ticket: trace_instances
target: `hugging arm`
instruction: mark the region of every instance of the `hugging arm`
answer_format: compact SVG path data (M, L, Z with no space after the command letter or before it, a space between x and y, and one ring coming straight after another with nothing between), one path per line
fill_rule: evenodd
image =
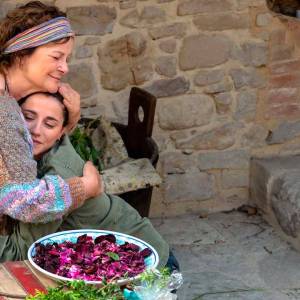
M36 163L33 159L29 134L26 128L19 108L17 102L10 98L4 97L0 97L0 201L0 214L8 215L13 218L25 222L39 222L43 223L62 218L63 215L80 205L85 199L85 190L82 182L79 177L74 177L65 182L60 176L46 176L41 179L36 179Z

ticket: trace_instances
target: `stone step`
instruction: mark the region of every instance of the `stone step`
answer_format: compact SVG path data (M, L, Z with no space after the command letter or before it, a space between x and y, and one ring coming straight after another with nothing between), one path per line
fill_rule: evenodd
M271 224L279 233L282 237L291 243L294 247L300 251L300 155L295 155L291 156L286 156L263 158L252 158L250 166L250 198L252 202L258 208L265 220Z

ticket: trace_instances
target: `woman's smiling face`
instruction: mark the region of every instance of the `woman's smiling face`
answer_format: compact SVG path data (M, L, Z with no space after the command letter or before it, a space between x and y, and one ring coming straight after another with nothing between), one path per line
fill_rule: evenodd
M22 59L22 69L23 73L22 75L27 82L30 83L32 90L49 92L53 93L57 92L61 78L68 73L68 60L71 54L73 47L74 43L74 39L70 38L67 42L59 43L51 43L41 46L37 47L33 53L29 56Z
M40 159L44 153L51 149L57 140L59 140L65 131L64 125L64 107L62 103L57 99L53 96L46 94L41 93L37 93L32 95L27 98L25 102L21 105L21 108L27 124L27 126L31 134L33 142L33 151L35 159Z

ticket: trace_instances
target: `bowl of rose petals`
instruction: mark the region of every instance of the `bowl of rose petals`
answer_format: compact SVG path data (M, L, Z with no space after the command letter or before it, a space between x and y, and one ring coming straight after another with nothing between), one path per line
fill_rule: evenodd
M28 258L33 267L51 279L64 281L83 280L87 283L92 284L101 284L103 281L108 282L114 282L123 285L133 280L138 279L139 275L148 269L152 269L158 267L159 259L157 252L151 245L140 239L135 237L117 232L102 230L92 230L84 229L82 230L76 230L64 231L51 234L39 239L31 245L28 251Z

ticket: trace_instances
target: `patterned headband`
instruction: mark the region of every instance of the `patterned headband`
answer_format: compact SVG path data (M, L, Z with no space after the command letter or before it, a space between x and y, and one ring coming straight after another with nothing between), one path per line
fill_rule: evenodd
M33 27L20 33L11 39L6 43L6 47L3 54L9 54L21 50L25 49L32 48L46 44L53 41L68 37L74 36L75 34L72 30L69 21L64 17L57 17Z

